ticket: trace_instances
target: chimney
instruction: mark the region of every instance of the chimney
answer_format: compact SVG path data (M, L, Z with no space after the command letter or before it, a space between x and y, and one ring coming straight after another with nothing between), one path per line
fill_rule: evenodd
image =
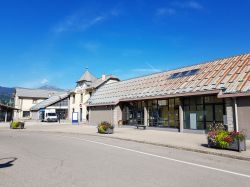
M106 74L105 76L103 73L102 78L103 81L106 80Z

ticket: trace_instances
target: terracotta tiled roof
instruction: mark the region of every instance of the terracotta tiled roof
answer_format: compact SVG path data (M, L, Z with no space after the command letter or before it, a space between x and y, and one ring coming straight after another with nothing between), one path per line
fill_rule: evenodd
M186 67L168 71L154 74L142 77L127 80L105 85L97 90L89 100L89 105L97 105L114 104L120 101L140 99L154 97L165 97L186 94L200 93L201 92L217 93L222 89L224 95L243 93L250 93L250 53L241 55L231 57ZM174 78L170 78L173 74L181 72L186 72L197 69L199 69L197 73L193 75Z

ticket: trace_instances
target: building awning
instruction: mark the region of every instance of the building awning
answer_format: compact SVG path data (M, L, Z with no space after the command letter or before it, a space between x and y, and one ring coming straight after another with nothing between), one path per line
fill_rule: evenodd
M0 109L4 109L7 110L5 109L10 110L21 110L16 108L15 108L11 106L5 105L0 103Z

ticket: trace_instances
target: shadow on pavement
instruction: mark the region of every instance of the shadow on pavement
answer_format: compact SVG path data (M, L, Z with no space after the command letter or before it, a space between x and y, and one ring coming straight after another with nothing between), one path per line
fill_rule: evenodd
M13 166L13 162L17 160L17 158L13 157L9 157L11 158L4 158L0 159L0 169L9 167Z

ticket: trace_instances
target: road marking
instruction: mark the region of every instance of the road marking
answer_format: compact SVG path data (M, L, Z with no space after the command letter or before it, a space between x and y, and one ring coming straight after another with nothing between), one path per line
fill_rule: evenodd
M138 151L133 149L122 147L110 144L108 144L96 141L86 139L82 138L73 137L69 136L56 135L56 136L61 137L74 139L83 141L92 143L101 145L118 149L125 150L131 152L137 153L149 156L163 159L184 164L198 167L208 169L222 172L231 174L248 178L250 178L250 175L239 173L227 170L217 168L204 165L194 163L171 158L158 155L145 152L142 151Z

